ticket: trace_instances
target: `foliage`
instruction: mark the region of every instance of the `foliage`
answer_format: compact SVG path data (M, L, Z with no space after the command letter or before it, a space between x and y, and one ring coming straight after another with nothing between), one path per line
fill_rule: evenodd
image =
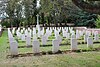
M20 25L20 23L22 23L23 21L26 20L28 25L32 24L33 21L33 17L36 15L35 12L36 12L36 8L35 8L36 0L33 1L32 0L24 0L24 1L21 1L21 0L10 0L10 1L9 0L7 5L6 12L7 13L8 17L10 19L10 22L11 24L10 24L11 26L15 26L15 24L18 24L16 25L18 27ZM23 19L25 19L23 20ZM23 21L22 20L23 20Z
M81 9L90 13L100 14L100 1L94 0L72 0L73 3Z
M6 21L2 22L4 23L1 23L3 27L8 27L6 28L10 27L10 23Z
M97 28L100 28L100 16L98 16L98 18L96 20L96 24Z
M69 19L73 20L71 21L75 23L75 26L82 26L91 27L95 27L95 23L97 16L96 14L93 14L85 12L81 10L79 12L74 15L69 17Z
M11 20L9 21L11 26L25 26L29 25L28 26L35 24L33 25L36 25L36 21L37 17L36 18L37 12L40 16L39 19L40 24L46 25L55 24L57 27L59 22L60 25L61 27L63 22L65 27L67 24L68 23L74 23L76 27L77 26L80 26L95 27L95 23L97 16L96 14L91 14L87 12L85 12L77 7L77 6L74 5L71 0L41 0L41 7L38 11L36 8L36 0L21 0L23 1L19 0L10 0L8 3L6 10L7 15L8 13L8 18Z
M20 18L21 14L20 16L20 10L19 12L20 6L19 7L18 2L21 0L9 0L7 6L6 10L5 10L10 20L10 25L13 26L14 19L16 18L16 19Z

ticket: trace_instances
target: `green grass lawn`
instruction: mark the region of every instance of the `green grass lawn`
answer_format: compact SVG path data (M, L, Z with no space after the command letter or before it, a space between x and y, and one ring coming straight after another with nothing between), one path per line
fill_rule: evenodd
M7 54L8 55L10 54L9 50L10 49L6 47L9 47L7 32L8 31L4 31L2 37L0 37L0 67L100 67L100 51L96 51L80 52L78 53L76 52L60 54L47 55L37 56L28 56L24 57L12 58L7 58ZM19 53L32 53L32 48L19 48ZM65 50L69 50L70 49L70 45L62 45L61 47L60 45L60 50L65 51ZM50 51L52 50L52 46L47 46L49 47L45 46L47 47L40 47L41 51ZM87 49L87 45L85 44L79 44L78 47L80 49ZM21 39L19 42L19 46L24 46L26 45L25 42L21 42ZM46 44L53 44L50 42L52 42L51 40L55 38L53 37L54 36L50 37L50 41ZM63 44L67 44L65 43L70 42L66 39L64 39L62 43ZM99 42L98 44L94 44L94 48L96 48L100 47L100 46ZM83 41L81 40L79 41L77 42L79 42Z

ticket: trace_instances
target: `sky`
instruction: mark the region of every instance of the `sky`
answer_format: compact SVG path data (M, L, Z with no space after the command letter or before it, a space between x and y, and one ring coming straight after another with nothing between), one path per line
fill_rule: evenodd
M5 7L6 3L3 2L8 0L0 0L0 19L5 18L7 15L5 11L1 9L3 9Z

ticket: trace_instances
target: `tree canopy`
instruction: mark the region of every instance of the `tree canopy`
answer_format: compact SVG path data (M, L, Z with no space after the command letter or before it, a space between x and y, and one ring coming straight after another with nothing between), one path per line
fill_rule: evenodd
M100 14L100 1L96 0L72 0L73 3L77 6L83 10L87 11L88 12L99 14Z
M24 26L29 25L29 26L34 24L35 26L36 24L36 16L38 12L39 16L40 24L51 26L49 25L54 24L57 26L66 26L68 22L69 23L74 23L75 25L73 26L85 26L89 27L90 26L95 27L95 22L97 17L97 13L98 15L100 12L100 8L99 10L100 5L99 4L100 2L98 1L81 0L41 0L41 6L39 10L36 9L36 1L38 0L10 0L7 2L7 6L5 10L5 11L8 16L9 22L7 19L5 22L9 24L10 22L10 26L22 26L22 25ZM4 22L2 23L5 24Z

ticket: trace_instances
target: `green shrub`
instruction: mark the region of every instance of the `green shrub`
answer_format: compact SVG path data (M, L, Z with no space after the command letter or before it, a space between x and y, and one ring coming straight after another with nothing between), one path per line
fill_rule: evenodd
M96 27L99 28L100 28L100 16L98 16L98 19L96 21Z
M6 21L4 21L3 23L2 21L2 26L7 28L10 27L10 23Z

